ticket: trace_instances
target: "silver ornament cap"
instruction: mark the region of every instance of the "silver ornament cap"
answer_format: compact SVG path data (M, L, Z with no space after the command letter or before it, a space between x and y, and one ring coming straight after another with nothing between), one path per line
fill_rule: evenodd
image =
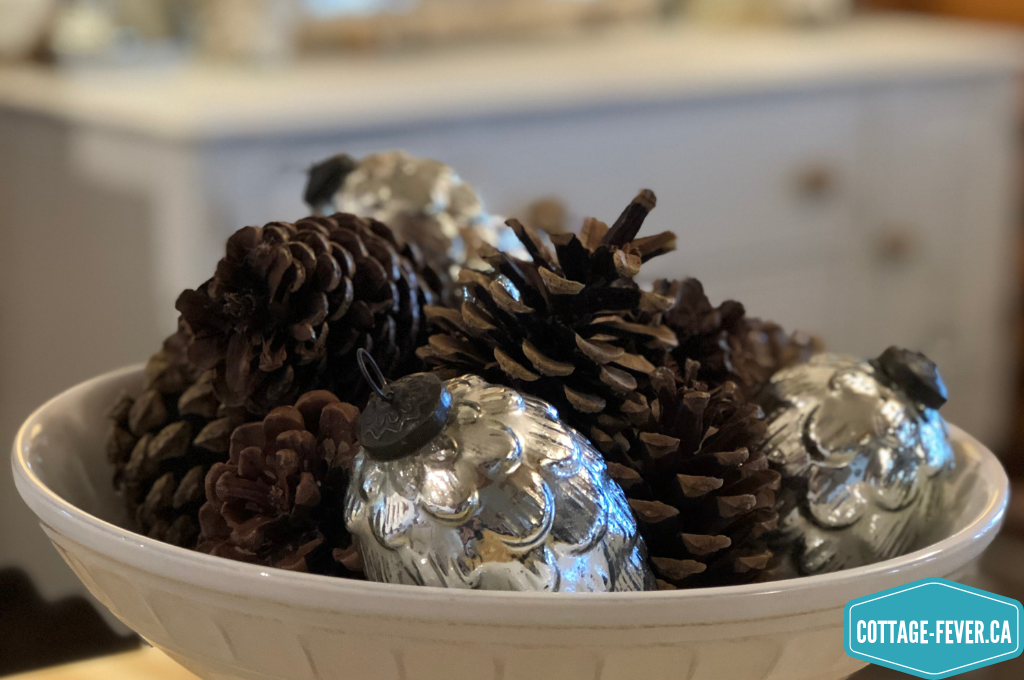
M947 391L935 364L922 354L892 346L874 360L861 360L827 353L814 357L807 363L782 370L773 376L762 400L769 421L764 446L770 462L783 473L783 490L780 496L780 543L775 550L791 559L779 569L782 576L830 572L892 558L914 548L925 535L930 522L943 510L944 487L955 460L945 423L937 410L947 400Z
M446 381L429 374L415 374L387 384L375 373L368 355L359 354L375 392L360 419L361 447L355 458L346 503L346 524L358 543L368 578L383 582L444 587L528 591L634 591L654 588L645 548L622 489L611 479L599 453L578 433L561 423L553 406L471 375Z

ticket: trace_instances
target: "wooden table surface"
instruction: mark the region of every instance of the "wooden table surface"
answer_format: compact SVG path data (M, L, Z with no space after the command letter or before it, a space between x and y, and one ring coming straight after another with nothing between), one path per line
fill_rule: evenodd
M137 650L53 667L7 677L5 680L198 680L197 677L172 660L159 650L147 646Z

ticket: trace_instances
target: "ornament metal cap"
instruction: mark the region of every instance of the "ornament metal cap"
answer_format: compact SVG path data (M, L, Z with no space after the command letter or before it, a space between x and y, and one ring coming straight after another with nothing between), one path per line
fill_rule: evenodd
M360 418L360 442L370 457L380 461L396 460L410 455L439 434L445 426L451 403L451 395L436 374L416 373L392 382L388 382L371 356L365 349L358 349L357 356L359 366L373 393Z
M329 206L334 196L342 185L349 174L358 167L358 163L350 156L346 154L339 154L312 166L309 170L307 183L304 195L304 201L315 210L320 210L325 206Z
M912 400L929 408L938 409L948 400L948 393L936 364L921 353L907 349L891 346L872 362L878 367L884 377L903 389Z

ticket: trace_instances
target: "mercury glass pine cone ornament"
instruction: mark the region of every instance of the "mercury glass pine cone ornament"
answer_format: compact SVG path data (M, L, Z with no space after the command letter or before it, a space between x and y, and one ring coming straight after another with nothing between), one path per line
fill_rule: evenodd
M189 339L186 329L180 328L147 363L142 394L137 399L123 394L109 414L112 421L107 442L107 456L115 471L114 482L139 530L148 536L184 547L194 547L199 531L197 515L204 498L202 481L211 465L227 454L229 435L233 428L246 419L242 410L224 407L213 394L212 371L202 371L189 362L186 355Z
M661 323L635 323L629 316L638 308L655 312L663 303L662 298L641 291L632 279L646 260L674 249L675 238L671 231L641 239L635 237L656 200L652 191L641 191L611 227L595 219L587 219L580 234L552 235L553 254L531 229L512 219L508 222L532 258L529 262L500 251L487 252L486 260L494 269L487 273L463 269L458 280L465 286L465 298L460 309L428 307L426 312L433 331L428 344L416 351L429 367L447 377L473 373L552 403L566 422L602 447L594 428L614 433L649 417L648 403L638 390L676 342L675 334Z
M936 365L918 352L891 346L877 358L867 361L839 355L820 354L807 363L778 372L761 398L768 413L765 452L774 466L782 472L784 489L779 503L780 531L772 540L781 558L775 571L779 577L820 574L870 564L900 555L916 547L942 509L947 477L956 459L940 409L948 394Z
M388 227L379 222L340 213L330 217L308 217L295 223L273 222L261 227L245 227L228 239L225 257L219 262L215 275L196 290L184 290L176 305L193 337L188 352L190 360L201 368L214 371L213 383L217 397L225 404L262 416L281 404L293 403L300 393L315 388L328 388L347 401L363 403L368 395L356 369L355 350L366 348L388 376L404 374L413 368L415 347L424 339L422 307L434 301L437 282L419 276L424 267L415 246L400 243Z
M377 387L361 417L361 448L355 459L346 508L346 521L359 545L369 579L391 583L494 590L584 592L638 591L654 586L643 544L621 488L609 476L600 454L578 433L559 421L557 412L543 401L468 375L442 382L436 375L418 372L391 383L380 382L367 364L367 379Z
M404 238L418 243L432 271L447 281L451 280L462 266L481 267L480 254L491 247L508 250L517 246L514 236L493 215L488 214L475 190L460 178L452 167L434 159L413 157L401 149L368 155L358 160L346 154L339 154L314 165L310 170L304 197L313 210L319 211L326 208L381 220Z
M361 574L360 561L344 523L344 500L352 459L355 455L359 410L325 390L305 392L294 405L275 408L261 421L241 425L232 432L228 461L215 464L205 478L205 502L199 513L202 532L197 550L222 557L286 569L353 577Z
M765 431L762 409L746 400L741 390L731 381L712 387L697 379L699 365L691 360L678 372L667 366L656 369L651 376L652 422L636 431L637 445L632 448L629 463L609 463L609 471L627 493L661 588L723 585L754 581L773 559L764 538L777 524L774 493L779 487L779 474L769 469L768 462L759 445Z
M765 386L771 375L782 368L807 361L813 354L821 351L820 342L805 333L787 333L777 324L746 316L745 307L737 301L728 300L716 307L711 304L700 281L692 278L672 281L662 280L654 282L653 291L671 300L671 306L646 320L664 323L676 333L679 345L673 350L673 356L680 365L691 359L700 363L699 378L713 386L730 379L753 397Z

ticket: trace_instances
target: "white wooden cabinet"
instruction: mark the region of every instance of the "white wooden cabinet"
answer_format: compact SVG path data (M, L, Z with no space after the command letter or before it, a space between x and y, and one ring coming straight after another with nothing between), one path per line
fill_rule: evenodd
M359 154L395 147L446 160L479 190L494 213L514 215L539 196L559 196L575 215L613 220L638 189L649 186L659 197L647 230L676 229L679 250L649 263L644 277L698 276L714 301L736 297L754 314L818 334L835 350L873 356L892 343L922 349L938 360L952 393L947 416L994 446L1006 431L1015 362L1010 351L1017 238L1018 75L1024 51L1017 35L941 23L887 19L858 21L826 32L717 30L682 27L617 32L569 44L516 46L296 66L283 71L256 74L203 66L165 74L55 74L15 68L0 69L0 310L0 439L9 440L18 421L40 400L91 374L146 357L173 326L175 296L212 273L227 234L244 225L301 217L305 167L339 150ZM50 595L73 587L74 579L48 562L49 549L16 498L5 466L0 466L0 511L13 522L0 523L0 565L17 558L40 565L35 570Z

